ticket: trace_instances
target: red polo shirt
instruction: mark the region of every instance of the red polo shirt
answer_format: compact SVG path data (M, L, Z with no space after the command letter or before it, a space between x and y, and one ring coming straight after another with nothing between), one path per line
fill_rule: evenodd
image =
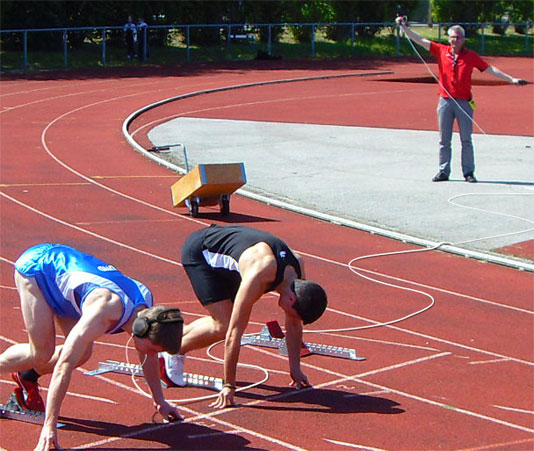
M456 62L452 53L452 49L450 45L441 44L431 41L430 53L436 57L438 61L439 71L439 78L441 82L439 89L439 95L446 98L451 97L464 100L468 100L472 98L471 89L471 80L473 69L476 68L482 72L488 68L489 64L473 51L463 48L460 53L456 55Z

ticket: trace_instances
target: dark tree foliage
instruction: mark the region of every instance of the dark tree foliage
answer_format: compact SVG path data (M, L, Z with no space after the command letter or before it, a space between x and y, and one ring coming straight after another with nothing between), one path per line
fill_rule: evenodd
M157 0L145 1L116 1L106 0L50 1L2 0L0 7L0 25L2 29L18 29L123 26L130 14L135 20L142 16L149 25L236 24L301 23L357 22L362 23L392 22L398 10L405 14L426 7L428 0L273 0L206 0L174 1ZM433 21L458 22L500 21L504 14L512 21L526 21L533 18L534 0L431 0ZM216 44L226 38L226 27L191 28L190 44ZM61 44L61 33L40 32L28 34L29 43L34 49L55 48ZM99 36L95 32L69 32L68 39L70 47L82 45L84 40ZM337 40L350 38L351 27L330 27L327 31L329 38ZM310 27L292 26L292 32L298 41L308 41L311 37ZM20 45L21 33L2 36L2 46L6 48L11 44ZM168 31L162 30L149 35L153 43L165 44ZM379 30L378 26L356 27L356 34L371 36ZM123 38L122 30L112 30L107 36L110 42ZM267 27L259 27L261 41L267 40ZM281 28L273 27L271 36L275 43ZM179 28L183 34L186 27Z
M493 26L494 31L502 34L506 28L506 24L502 21L521 22L532 21L534 14L534 0L497 0L493 1L481 0L432 0L432 12L433 20L437 22L451 22L458 23L481 22L499 23ZM465 26L467 33L479 28L475 26ZM524 26L521 30L519 26L517 31L525 31Z
M534 0L496 0L492 1L484 0L432 0L432 12L433 20L437 22L500 22L504 14L508 13L510 20L516 22L522 22L531 21L534 17Z

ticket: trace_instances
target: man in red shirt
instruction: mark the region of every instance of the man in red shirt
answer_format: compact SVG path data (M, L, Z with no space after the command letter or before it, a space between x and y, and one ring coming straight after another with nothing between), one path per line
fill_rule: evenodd
M527 83L523 80L514 78L491 65L474 52L465 48L465 30L459 25L451 26L448 30L449 45L440 44L423 38L407 26L404 18L399 16L396 21L408 38L424 48L437 58L439 70L439 102L437 107L440 136L439 163L439 171L433 178L433 182L448 181L451 170L450 166L451 156L451 144L454 121L456 119L458 123L462 148L462 169L465 180L472 183L477 181L474 175L475 166L472 139L474 104L471 91L472 83L471 79L472 73L475 68L515 85L523 85Z

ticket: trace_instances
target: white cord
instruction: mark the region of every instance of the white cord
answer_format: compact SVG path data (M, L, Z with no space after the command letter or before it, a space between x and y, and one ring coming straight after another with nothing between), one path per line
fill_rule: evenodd
M429 293L381 281L358 272L352 265L357 261L372 258L420 252L425 252L437 249L445 245L458 245L499 238L526 233L534 230L534 226L517 232L506 233L452 243L442 242L432 247L420 249L376 254L358 257L351 260L348 264L349 269L354 273L359 276L370 281L383 285L423 295L430 299L430 303L425 307L417 311L397 319L385 322L362 326L338 329L311 330L303 331L306 333L332 333L354 331L381 327L395 324L413 317L422 313L428 310L435 305L435 299ZM534 195L529 193L472 193L468 194L463 194L450 197L447 202L453 205L478 211L516 219L522 220L534 225L534 221L518 216L487 210L481 208L462 205L454 202L454 200L463 197L477 195L485 196L488 195L523 195L530 196ZM429 72L447 94L456 104L460 109L480 130L483 134L487 136L485 132L480 126L459 104L451 95L439 79L432 71L407 35L403 33L414 51Z
M249 390L266 382L269 377L268 371L262 367L249 364L238 363L238 367L242 367L256 369L264 373L264 377L259 381L237 389L236 392L239 392ZM217 393L193 398L179 399L172 399L166 401L182 405L194 403L215 398L220 394ZM140 394L148 398L152 398L152 396L146 391L141 388L137 382L136 378L132 372L131 378L134 385ZM206 352L210 358L219 363L224 362L224 360L217 357L212 354L211 353L212 348L225 341L223 340L209 346ZM128 354L129 344L133 337L131 334L125 346L125 355L126 363L130 365L129 355ZM146 361L147 355L145 355L145 360L141 363L141 367Z
M332 333L353 331L376 328L395 324L420 314L430 309L435 303L434 297L428 293L418 290L401 286L378 280L363 274L357 270L352 266L354 262L361 260L380 257L420 252L425 252L436 249L448 243L441 243L429 248L401 251L375 254L357 257L349 261L348 267L352 272L361 277L370 281L383 285L422 295L430 299L429 305L415 312L409 314L400 318L381 323L377 323L369 325L337 329L311 330L303 331L306 333Z
M500 212L491 211L477 207L463 205L454 202L454 200L462 197L473 196L534 196L534 194L528 193L468 193L453 196L447 200L448 202L455 206L482 212L519 220L527 222L534 225L534 221L526 218ZM530 232L534 230L534 226L520 231L500 234L479 238L457 242L453 245L458 245L472 243L480 241L493 239L516 235Z

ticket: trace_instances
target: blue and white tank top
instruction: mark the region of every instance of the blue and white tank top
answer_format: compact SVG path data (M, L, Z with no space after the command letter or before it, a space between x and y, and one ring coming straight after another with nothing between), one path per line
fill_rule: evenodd
M92 256L65 245L45 243L32 247L23 253L16 262L15 267L18 272L26 277L34 277L43 294L46 301L58 316L65 316L79 319L81 315L81 308L88 294L96 288L105 288L115 293L121 298L124 308L122 316L115 326L107 332L111 334L121 332L121 328L131 317L138 306L143 305L148 308L153 306L153 296L149 289L143 284L124 275L113 266L102 261Z

